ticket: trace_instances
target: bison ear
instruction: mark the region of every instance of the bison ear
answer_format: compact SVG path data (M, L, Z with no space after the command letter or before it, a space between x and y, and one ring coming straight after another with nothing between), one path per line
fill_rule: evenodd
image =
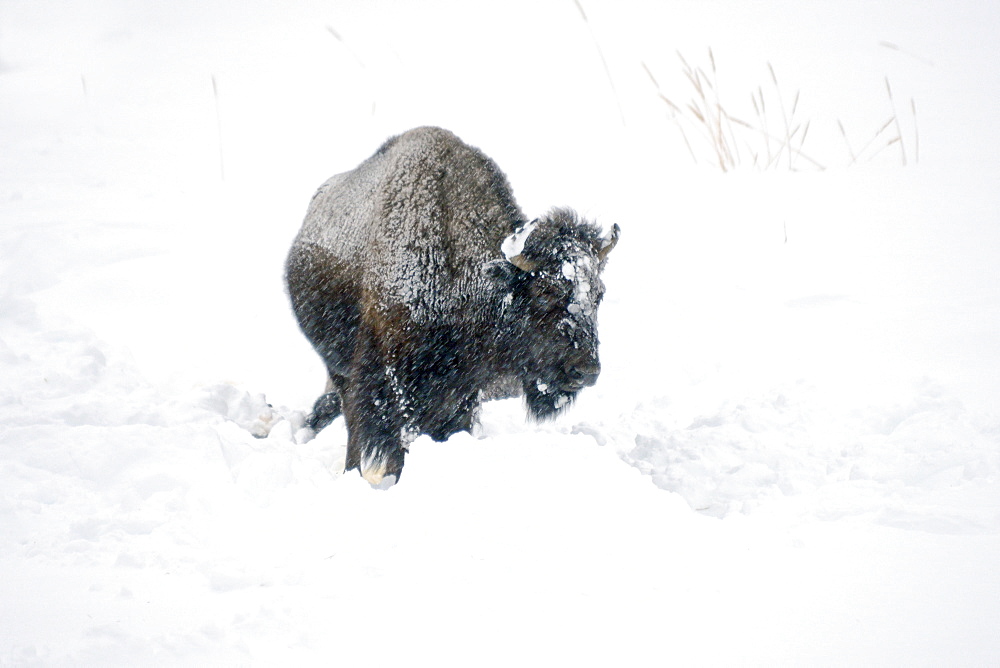
M616 245L620 237L620 228L618 224L614 224L612 230L601 239L597 256L600 262L604 262L611 251Z
M540 263L539 262L530 260L526 258L520 253L508 259L511 264L525 272L529 273L535 271L538 267Z
M501 285L506 289L512 285L518 273L518 268L508 260L491 260L483 265L483 273L487 276Z

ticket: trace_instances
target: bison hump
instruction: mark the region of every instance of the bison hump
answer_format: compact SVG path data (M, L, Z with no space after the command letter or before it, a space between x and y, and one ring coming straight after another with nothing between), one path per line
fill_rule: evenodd
M387 310L404 304L417 323L457 317L485 294L486 287L481 269L487 261L501 258L500 246L504 238L524 222L505 176L491 159L444 129L417 128L387 141L375 154L352 171L335 176L322 185L311 204L299 238L321 245L333 256L353 267L367 294L376 296Z

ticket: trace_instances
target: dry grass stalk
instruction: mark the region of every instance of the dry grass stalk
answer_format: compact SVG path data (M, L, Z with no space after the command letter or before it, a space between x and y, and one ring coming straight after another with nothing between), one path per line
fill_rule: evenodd
M901 154L902 165L906 167L907 161L905 147L902 141L902 131L899 122L891 87L888 79L886 76L884 79L893 114L893 119L897 133L897 137L890 141L890 144L899 142Z
M580 0L573 0L587 28L599 56L607 79L611 88L619 113L622 125L626 127L626 121L625 116L613 77L599 41L596 35Z
M678 104L666 95L650 68L643 61L642 66L679 130L693 161L697 164L699 153L704 154L704 148L696 150L690 135L701 135L714 163L725 173L747 162L755 169L766 170L786 164L789 170L795 171L800 163L806 163L820 171L826 168L803 151L811 125L809 121L802 123L796 121L801 95L797 89L789 108L784 103L784 95L773 65L768 61L767 67L773 88L771 108L776 103L781 115L782 132L771 132L767 98L761 85L749 96L756 120L754 124L731 114L722 104L716 61L713 51L708 49L709 71L693 65L678 51L682 74L690 86L691 95L688 101ZM886 76L884 82L893 113L859 150L854 150L842 121L837 118L837 125L848 151L851 166L863 160L870 161L889 148L898 145L902 164L907 166L909 158L890 82ZM917 126L915 100L910 98L910 108L913 118L913 160L919 163L919 134Z
M325 26L327 30L338 43L345 49L358 65L362 69L367 69L365 62L360 57L357 53L335 28L329 24Z
M331 25L327 24L325 27L329 33L351 57L362 71L367 71L367 67L364 61L341 34ZM375 116L376 112L377 100L373 94L371 105L371 115ZM366 75L366 79L370 78Z
M219 100L219 91L216 78L212 73L211 78L216 115L218 139L219 143L219 160L220 176L221 180L225 181L225 167L222 130L221 114Z
M857 159L857 155L852 148L843 125L839 118L837 122L838 127L846 145L851 158L850 164L856 163Z
M893 115L885 121L863 147L857 153L852 148L842 123L838 119L838 125L851 159L849 165L854 165L863 159L870 162L885 150L895 145L899 146L902 165L906 166L908 161L904 138L893 96L891 85L886 76L884 81ZM916 123L916 110L915 101L911 97L910 104L914 127L914 161L919 163L919 136ZM886 138L882 137L890 127L894 128L895 134Z
M685 144L695 164L698 163L697 157L692 147L682 124L679 119L683 111L668 98L664 94L657 80L644 61L641 64L657 91L658 96L668 107L672 119L675 123L680 131Z
M779 149L778 156L780 157L781 153L784 148L788 147L789 165L789 170L793 170L793 156L790 149L791 143L791 136L789 128L789 119L786 113L780 87L774 70L770 62L766 63L775 89L782 116L785 132L785 140Z
M882 125L869 140L853 158L851 164L856 164L861 158L865 156L866 151L874 144L893 123L895 118L891 117L882 124ZM890 144L887 143L876 150L872 155L868 156L869 161Z
M724 173L744 164L742 146L752 167L763 170L774 168L787 157L788 169L793 170L800 159L821 170L823 166L802 152L809 129L809 123L799 124L794 123L800 97L797 90L790 110L786 109L780 87L773 66L768 66L784 125L784 137L776 137L770 132L764 92L761 86L750 97L758 121L754 124L731 114L722 103L715 57L713 51L708 49L709 71L694 66L678 51L682 73L691 87L692 96L684 105L676 104L664 94L649 68L643 63L644 68L670 112L671 118L678 127L694 161L698 161L685 127L692 128L706 140L714 162Z

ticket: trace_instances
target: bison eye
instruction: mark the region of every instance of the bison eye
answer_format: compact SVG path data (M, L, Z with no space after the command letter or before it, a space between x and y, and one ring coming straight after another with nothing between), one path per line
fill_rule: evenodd
M573 283L564 279L556 279L543 274L538 276L532 285L530 291L532 299L541 307L546 310L562 309L573 294Z

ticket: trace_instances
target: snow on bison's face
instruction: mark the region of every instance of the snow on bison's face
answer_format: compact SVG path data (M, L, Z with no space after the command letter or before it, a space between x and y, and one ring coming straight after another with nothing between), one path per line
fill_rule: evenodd
M595 383L600 372L598 349L597 312L605 290L600 275L608 255L617 242L620 232L617 225L603 238L595 225L579 221L571 211L556 209L548 215L525 226L505 241L502 249L510 264L517 268L510 273L510 305L519 324L517 341L511 343L518 348L519 372L529 411L536 420L552 417L571 404L580 390Z

